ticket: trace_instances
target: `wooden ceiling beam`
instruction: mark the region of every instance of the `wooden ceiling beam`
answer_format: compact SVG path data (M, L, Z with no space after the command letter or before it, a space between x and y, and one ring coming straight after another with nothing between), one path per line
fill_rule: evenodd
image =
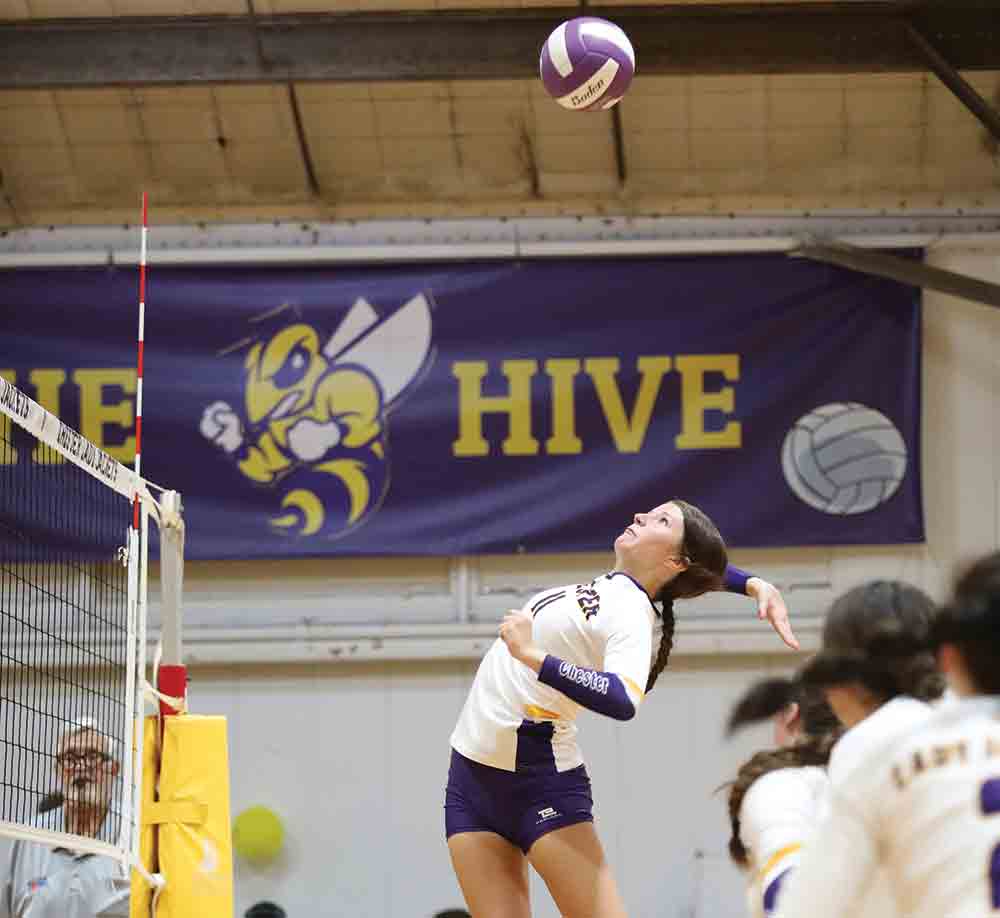
M319 81L514 79L536 76L539 48L547 35L569 12L565 7L447 11L64 20L32 20L0 24L0 89L18 89ZM914 46L909 29L916 26L955 69L1000 69L1000 43L996 36L1000 0L951 0L947 3L855 0L837 3L681 4L659 6L592 8L590 12L616 20L635 44L639 74L845 73L916 71L928 69L926 57Z

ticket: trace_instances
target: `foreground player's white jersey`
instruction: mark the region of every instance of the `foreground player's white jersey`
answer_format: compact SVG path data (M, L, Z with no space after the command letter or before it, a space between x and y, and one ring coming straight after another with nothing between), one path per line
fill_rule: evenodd
M829 918L850 914L853 892L864 885L877 864L885 867L901 913L909 918L986 918L1000 911L1000 697L980 697L945 704L893 743L872 749L832 792L830 818L808 853L781 903L781 917Z
M825 769L813 766L781 768L761 776L747 790L740 808L740 839L748 853L750 881L748 891L750 914L756 917L772 914L781 887L789 871L797 867L803 846L815 830L827 804L829 781Z
M828 770L832 785L836 789L848 782L856 772L879 753L891 748L892 744L926 722L935 709L929 703L906 696L899 696L883 705L862 721L847 731L838 741L832 750Z
M609 573L590 582L549 589L531 598L523 610L533 616L533 641L547 653L571 664L619 675L636 709L641 701L660 633L660 623L652 602L642 587L624 573ZM516 770L518 728L525 720L553 722L552 748L557 770L563 771L579 766L583 761L576 740L575 718L582 707L557 690L539 681L535 671L512 657L502 640L497 639L482 661L451 739L452 748L475 762L511 771Z

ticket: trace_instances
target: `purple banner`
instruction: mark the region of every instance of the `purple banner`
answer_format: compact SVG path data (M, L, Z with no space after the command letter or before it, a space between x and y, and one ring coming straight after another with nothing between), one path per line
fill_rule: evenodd
M731 546L774 546L910 542L923 540L920 479L920 316L918 291L905 285L785 256L755 255L624 260L576 260L362 267L152 268L147 293L142 473L183 494L189 558L434 554L606 550L633 514L677 495L712 514ZM136 270L83 268L0 272L0 294L6 320L0 374L116 458L130 465L134 454ZM29 447L0 470L7 487L35 460Z

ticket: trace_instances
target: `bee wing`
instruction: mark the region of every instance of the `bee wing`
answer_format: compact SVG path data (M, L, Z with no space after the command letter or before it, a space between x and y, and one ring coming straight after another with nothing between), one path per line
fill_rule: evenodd
M362 336L335 357L333 362L358 364L366 368L378 381L382 389L385 405L390 404L409 384L422 368L430 350L432 329L430 305L425 295L421 293L415 296L388 317L368 327Z
M338 354L378 322L378 315L372 306L363 298L359 297L323 348L323 354L332 362L337 358Z

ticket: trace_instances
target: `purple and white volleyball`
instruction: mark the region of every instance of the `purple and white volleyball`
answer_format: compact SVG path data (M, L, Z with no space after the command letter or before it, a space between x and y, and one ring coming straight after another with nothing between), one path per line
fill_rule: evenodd
M563 23L554 30L543 45L540 58L540 74L546 90L562 107L578 111L606 110L610 108L620 100L631 83L635 68L635 55L632 45L623 30L612 22L596 17L578 17Z

